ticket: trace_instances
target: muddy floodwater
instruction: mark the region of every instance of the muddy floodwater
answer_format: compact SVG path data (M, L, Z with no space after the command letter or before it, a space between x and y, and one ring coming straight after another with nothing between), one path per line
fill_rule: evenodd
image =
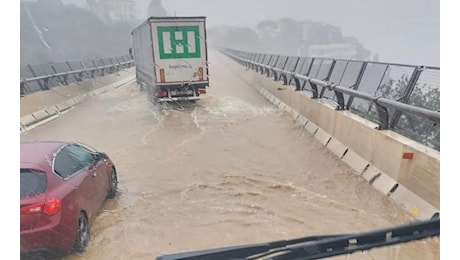
M316 235L360 232L411 222L412 218L384 195L370 186L350 168L309 134L294 123L292 117L265 100L251 85L258 84L253 74L219 53L210 51L210 87L207 95L194 104L186 102L164 106L152 104L135 83L89 99L56 119L22 134L20 140L54 140L81 141L107 153L117 165L120 191L116 198L107 202L93 224L90 243L85 253L68 257L64 259L153 259L160 255L179 252ZM431 239L334 258L361 259L439 259L439 239Z

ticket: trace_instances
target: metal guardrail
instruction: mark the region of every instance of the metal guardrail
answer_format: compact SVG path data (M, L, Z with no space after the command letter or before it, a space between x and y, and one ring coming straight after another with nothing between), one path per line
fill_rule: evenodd
M440 149L440 86L439 82L440 74L440 67L434 67L389 63L323 58L286 56L273 54L253 53L225 48L219 50L242 65L288 85L295 86L295 91L310 91L314 99L320 98L329 100L334 104L337 110L349 110L378 124L380 129L390 129L414 140L438 150Z
M67 85L73 82L79 82L85 79L94 78L99 76L103 76L107 74L111 74L124 69L129 68L134 66L134 60L128 55L123 56L88 60L80 60L57 62L43 64L31 65L29 64L21 67L21 71L20 90L21 96L36 91L48 90L59 85Z

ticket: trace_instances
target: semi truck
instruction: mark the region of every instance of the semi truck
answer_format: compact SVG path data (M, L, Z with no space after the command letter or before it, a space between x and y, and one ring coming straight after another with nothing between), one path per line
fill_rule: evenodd
M170 101L187 100L194 101L200 99L200 95L206 94L206 91L209 86L208 60L206 34L206 17L200 16L193 17L150 17L145 21L132 30L132 48L130 51L134 60L135 65L136 81L142 90L147 90L150 97L156 101Z

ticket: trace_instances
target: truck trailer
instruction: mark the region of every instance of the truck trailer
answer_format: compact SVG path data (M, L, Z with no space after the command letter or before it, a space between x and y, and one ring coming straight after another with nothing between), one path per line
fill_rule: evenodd
M199 99L201 95L206 93L206 89L209 87L208 70L208 61L206 35L206 17L151 17L132 30L132 53L135 65L136 81L142 90L146 89L149 95L153 100L160 101L195 100Z

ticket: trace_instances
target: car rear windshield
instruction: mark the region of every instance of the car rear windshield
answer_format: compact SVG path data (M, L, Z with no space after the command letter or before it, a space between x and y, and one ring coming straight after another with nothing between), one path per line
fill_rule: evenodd
M46 174L42 172L36 170L26 169L21 169L20 172L20 194L21 198L32 196L37 194L42 193L46 190L47 186L47 181Z

